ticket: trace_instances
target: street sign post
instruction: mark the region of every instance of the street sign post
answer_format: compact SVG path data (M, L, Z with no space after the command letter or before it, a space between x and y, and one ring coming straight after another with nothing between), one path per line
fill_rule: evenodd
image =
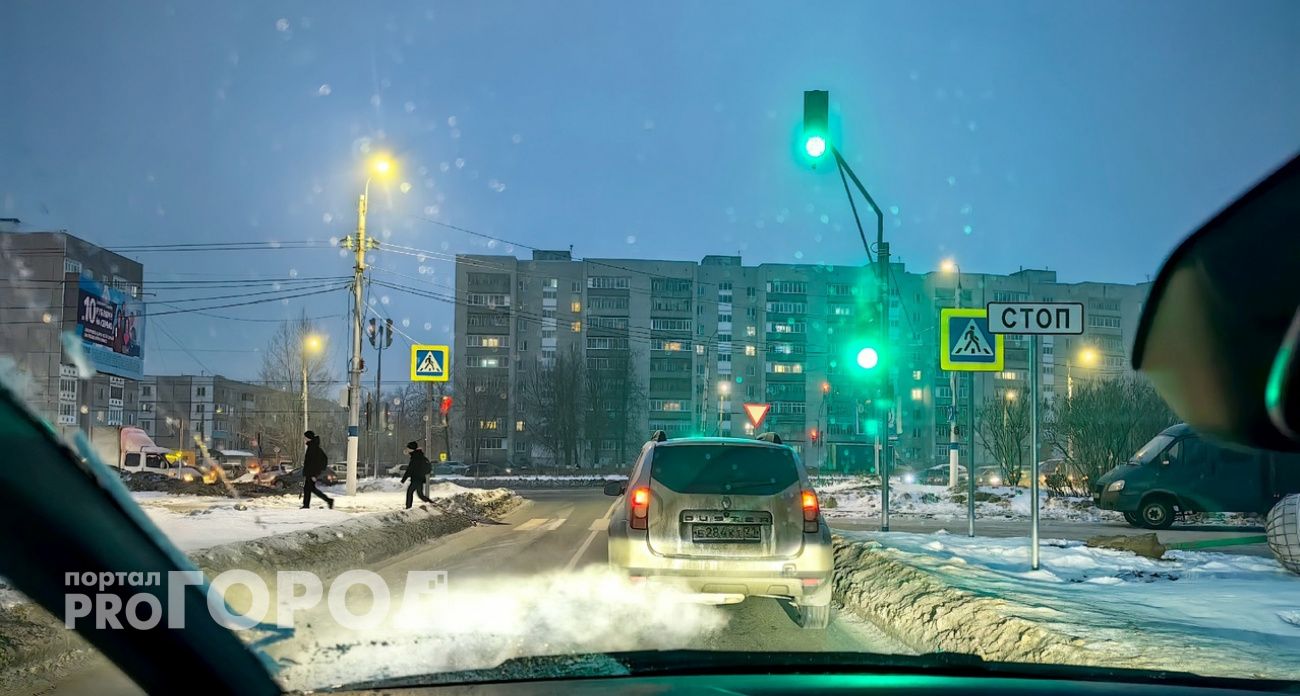
M1026 302L1022 303L987 303L986 310L990 329L1002 342L1002 333L1030 335L1029 365L1031 401L1031 465L1030 480L1031 570L1038 570L1040 563L1039 534L1039 412L1040 394L1039 363L1041 359L1038 335L1067 335L1082 334L1084 330L1084 307L1081 303L1049 302Z
M1002 371L1004 364L1004 337L991 331L988 313L985 309L947 308L941 310L940 325L940 360L942 369L950 371Z
M755 430L758 429L768 413L771 407L771 403L744 403L743 408Z
M411 345L411 382L448 382L450 373L450 363L449 359L450 347L446 345Z

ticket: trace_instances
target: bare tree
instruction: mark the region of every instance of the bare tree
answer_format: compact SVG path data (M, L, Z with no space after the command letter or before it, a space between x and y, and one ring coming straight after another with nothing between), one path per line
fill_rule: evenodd
M484 437L500 435L501 430L490 427L491 424L502 424L506 416L505 380L485 372L476 375L468 368L457 373L453 378L453 417L461 425L458 429L462 443L461 450L469 463L479 462Z
M1030 434L1029 399L988 399L977 413L977 425L976 434L981 444L999 465L1002 480L1006 485L1019 486L1023 477L1029 445L1028 440Z
M257 397L263 440L260 444L264 451L272 451L278 446L280 455L301 462L304 445L302 434L302 380L304 353L306 358L310 424L312 429L322 436L323 444L330 444L333 437L343 432L332 423L336 409L326 407L333 378L323 351L313 352L306 350L307 338L316 332L314 324L304 315L296 319L282 322L263 352L259 378L266 387Z
M644 402L644 390L637 377L634 354L628 351L618 351L609 356L589 357L585 375L585 389L584 430L594 466L610 463L601 460L601 453L612 449L611 462L621 465L626 463L629 447L634 445L641 432L641 406Z
M540 447L549 453L556 462L568 467L579 466L578 458L585 422L584 402L587 395L585 368L577 348L558 354L553 363L538 362L529 367L520 380L519 399L526 430Z
M1125 461L1149 439L1176 421L1174 414L1145 379L1135 377L1107 380L1076 385L1072 397L1057 396L1046 416L1045 438L1075 478L1077 485L1070 487L1085 492L1090 482L1095 480L1115 466Z

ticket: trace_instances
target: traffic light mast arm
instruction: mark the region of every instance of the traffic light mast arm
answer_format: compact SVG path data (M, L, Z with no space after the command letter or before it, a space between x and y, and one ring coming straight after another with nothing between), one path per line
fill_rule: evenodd
M884 241L883 224L883 212L879 207L835 146L831 144L830 149L837 163L853 213L857 227L869 260L874 262L872 250L865 236L857 209L847 183L844 179L846 173L861 194L876 214L877 220L877 233L876 238L877 252L881 249Z

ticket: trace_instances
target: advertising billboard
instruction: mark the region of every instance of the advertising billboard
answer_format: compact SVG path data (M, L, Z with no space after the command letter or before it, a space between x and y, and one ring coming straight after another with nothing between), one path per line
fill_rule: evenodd
M83 277L80 281L76 330L93 365L99 372L137 380L143 376L144 315L142 302L124 292Z

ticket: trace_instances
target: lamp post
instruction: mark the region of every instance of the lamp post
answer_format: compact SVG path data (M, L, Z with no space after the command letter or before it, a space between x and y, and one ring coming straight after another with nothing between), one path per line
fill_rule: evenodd
M954 488L958 485L959 459L959 441L957 420L958 374L955 370L950 372L951 406L949 456L949 487ZM942 262L941 267L942 272L955 275L954 307L961 309L961 272L960 267L952 258ZM967 473L973 476L973 471Z
M722 430L724 410L724 401L731 391L731 383L728 381L720 381L718 385L718 420L717 431L719 436L722 436Z
M309 421L308 354L318 354L323 345L323 340L318 335L309 334L304 338L301 352L302 386L303 432L310 430Z
M357 467L359 443L360 413L360 382L362 367L362 318L364 310L362 288L365 269L365 251L378 245L366 235L366 219L369 187L373 176L388 177L396 167L386 156L377 156L369 162L369 170L358 205L358 225L355 237L350 235L343 240L343 247L354 252L352 345L349 369L349 422L347 434L346 479L346 493L355 496L357 488Z

